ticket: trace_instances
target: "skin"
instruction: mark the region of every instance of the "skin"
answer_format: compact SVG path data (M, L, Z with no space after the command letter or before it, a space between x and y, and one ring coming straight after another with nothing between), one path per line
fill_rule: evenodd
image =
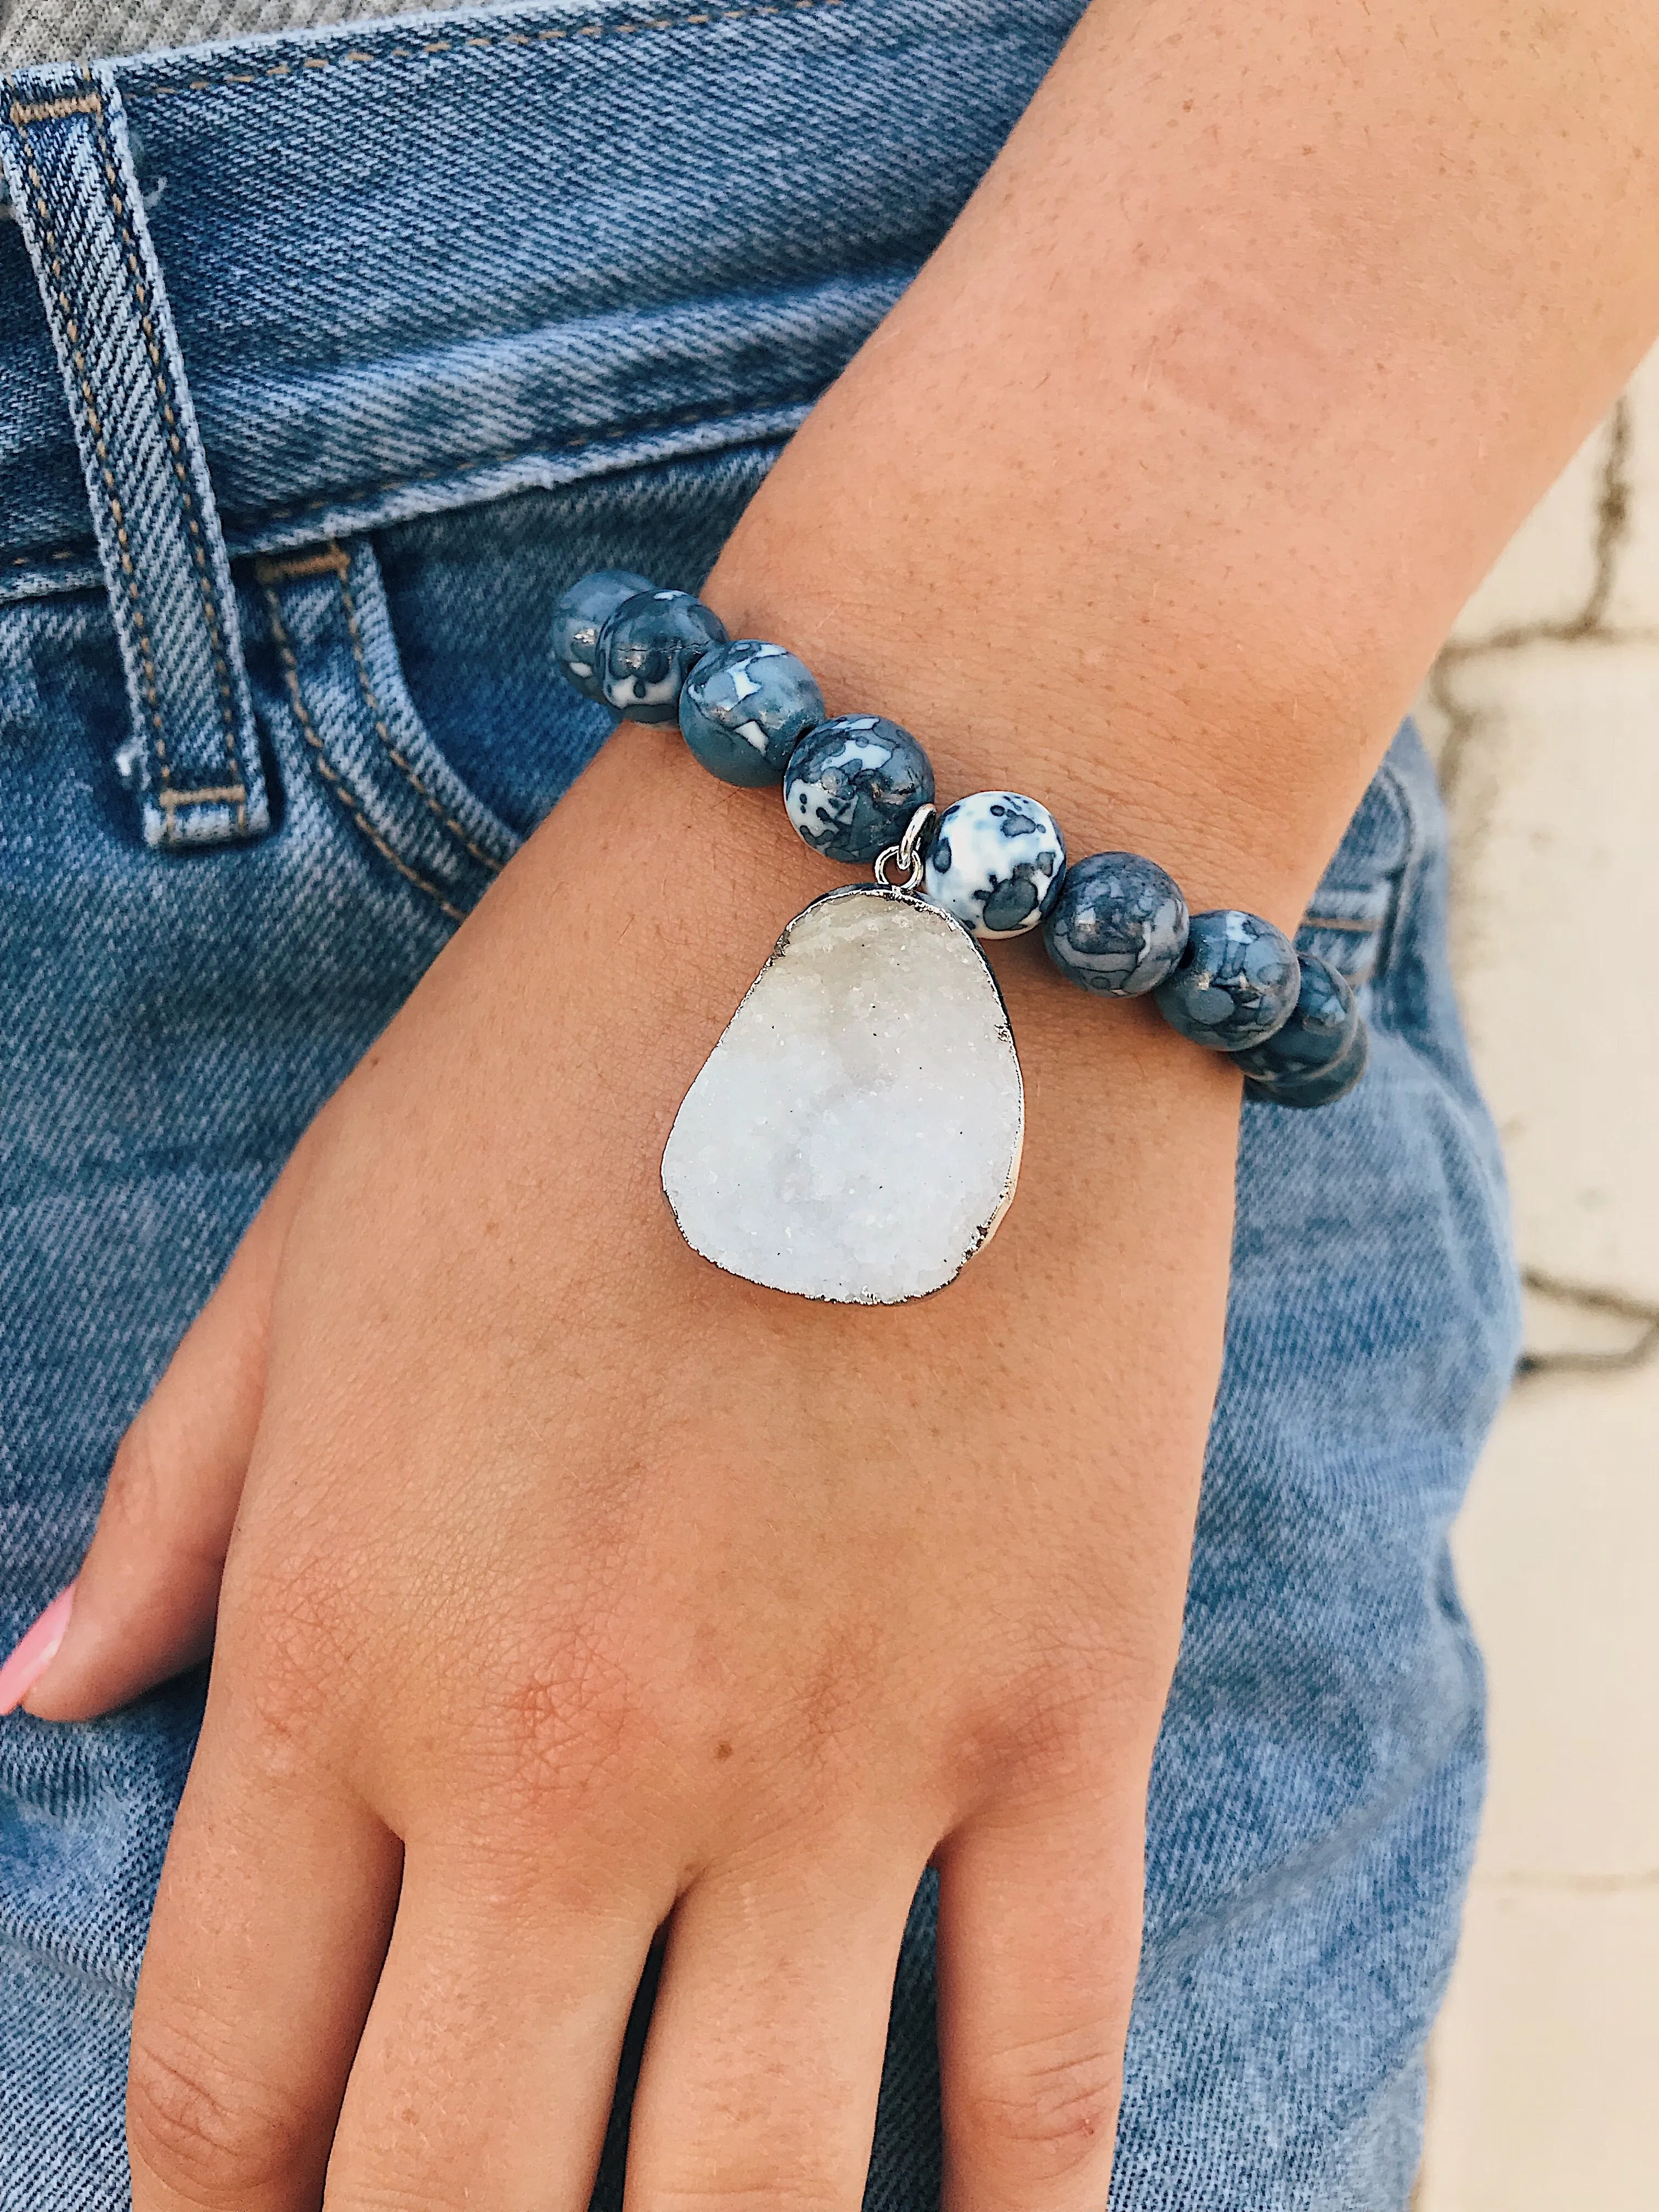
M206 1724L167 1859L134 2021L130 2124L137 2209L347 2208L585 2206L627 2008L654 1931L668 1935L629 2155L633 2212L708 2212L739 2199L854 2212L867 2161L892 1966L915 1880L938 1863L947 2212L1079 2212L1103 2203L1138 1935L1146 1776L1175 1654L1205 1432L1220 1364L1238 1100L1237 1079L1137 1006L1103 1007L1059 982L1030 940L995 952L1028 1077L1029 1137L1019 1199L995 1242L945 1293L901 1310L820 1309L725 1278L680 1243L656 1185L659 1150L682 1094L787 915L836 878L783 829L775 799L712 784L669 737L625 726L483 902L309 1134L121 1449L64 1646L27 1703L47 1719L110 1709L217 1643ZM821 674L831 708L889 713L924 738L947 793L996 783L1043 797L1073 844L1148 850L1204 905L1249 905L1290 927L1458 605L1659 331L1654 139L1659 43L1634 3L1122 1L1093 9L947 243L788 449L707 587L732 634L777 637ZM609 896L619 881L674 885L675 907L616 926Z

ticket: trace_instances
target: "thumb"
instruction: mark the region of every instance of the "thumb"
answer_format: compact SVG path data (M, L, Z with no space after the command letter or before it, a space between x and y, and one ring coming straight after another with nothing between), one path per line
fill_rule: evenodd
M246 1233L223 1278L118 1447L100 1518L80 1574L25 1638L3 1672L14 1676L12 1699L43 1720L78 1720L107 1712L204 1658L211 1648L221 1576L263 1405L272 1296L288 1230L303 1183L297 1152ZM37 1664L25 1661L32 1644Z

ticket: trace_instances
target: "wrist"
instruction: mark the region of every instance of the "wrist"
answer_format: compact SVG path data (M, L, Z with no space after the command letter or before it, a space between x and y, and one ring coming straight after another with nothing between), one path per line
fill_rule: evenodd
M869 881L869 870L839 866L808 849L791 830L775 789L744 790L715 781L697 765L675 728L624 722L509 871L526 900L516 934L537 933L562 999L581 991L606 1035L620 1024L631 1033L628 1049L643 1080L662 1087L654 1112L669 1114L793 915L830 890ZM1105 1000L1079 991L1054 969L1036 930L1015 938L981 941L1005 998L1034 1099L1064 1098L1066 1115L1085 1115L1106 1087L1121 1098L1125 1083L1212 1099L1224 1121L1237 1119L1239 1075L1225 1055L1197 1050L1164 1022L1149 998ZM623 872L646 892L623 928L593 933L577 964L545 936L547 911L600 911Z
M1038 651L992 611L996 593L969 585L947 605L929 592L825 583L807 533L789 563L780 562L769 528L750 538L741 524L702 592L733 635L775 638L814 669L831 715L856 710L885 715L916 734L934 763L941 806L966 791L1005 787L1030 792L1054 814L1073 857L1097 850L1133 850L1158 861L1182 885L1191 908L1243 907L1293 933L1356 798L1341 761L1353 747L1334 744L1328 792L1295 776L1268 725L1279 717L1354 715L1349 702L1279 699L1271 686L1241 672L1229 694L1206 686L1201 710L1183 696L1154 642L1145 670L1104 669L1099 653Z

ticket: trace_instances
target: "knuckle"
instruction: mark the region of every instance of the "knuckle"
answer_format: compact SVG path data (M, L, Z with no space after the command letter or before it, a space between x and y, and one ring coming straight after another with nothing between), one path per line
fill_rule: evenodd
M245 1560L239 1562L220 1606L219 1664L236 1678L243 1746L267 1778L282 1781L310 1763L322 1739L339 1734L345 1705L357 1680L358 1643L349 1590L314 1563L295 1560L282 1567Z
M136 2024L129 2063L126 2120L129 2148L135 2167L203 2207L235 2206L289 2178L302 2154L301 2131L295 2114L274 2102L268 2090L236 2075L185 2029L142 2022Z
M613 1792L624 1779L664 1760L668 1747L634 1669L605 1635L567 1632L507 1670L487 1696L483 1716L489 1795L497 1806L538 1819L552 1805L584 1805Z
M964 1765L1001 1789L1090 1789L1125 1764L1149 1754L1164 1703L1167 1683L1133 1656L1097 1644L1021 1654L968 1716L963 1744Z
M964 2088L958 2113L959 2123L978 2155L1000 2159L1048 2180L1060 2179L1110 2149L1115 2124L1119 2084L1118 2060L1097 2030L1054 2037L1002 2054L984 2066L978 2079Z

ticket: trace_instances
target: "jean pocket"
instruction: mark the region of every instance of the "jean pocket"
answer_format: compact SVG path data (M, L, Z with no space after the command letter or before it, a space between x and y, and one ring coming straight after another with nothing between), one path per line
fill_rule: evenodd
M1403 750L1421 750L1414 732L1407 724L1365 793L1305 913L1296 936L1298 951L1316 953L1360 991L1386 971L1398 920L1401 895L1425 830L1421 810L1413 805L1395 758Z
M258 562L256 569L273 667L270 708L286 724L282 753L315 776L362 838L408 885L454 923L464 918L518 847L519 838L466 785L432 741L404 681L379 562L367 538Z

